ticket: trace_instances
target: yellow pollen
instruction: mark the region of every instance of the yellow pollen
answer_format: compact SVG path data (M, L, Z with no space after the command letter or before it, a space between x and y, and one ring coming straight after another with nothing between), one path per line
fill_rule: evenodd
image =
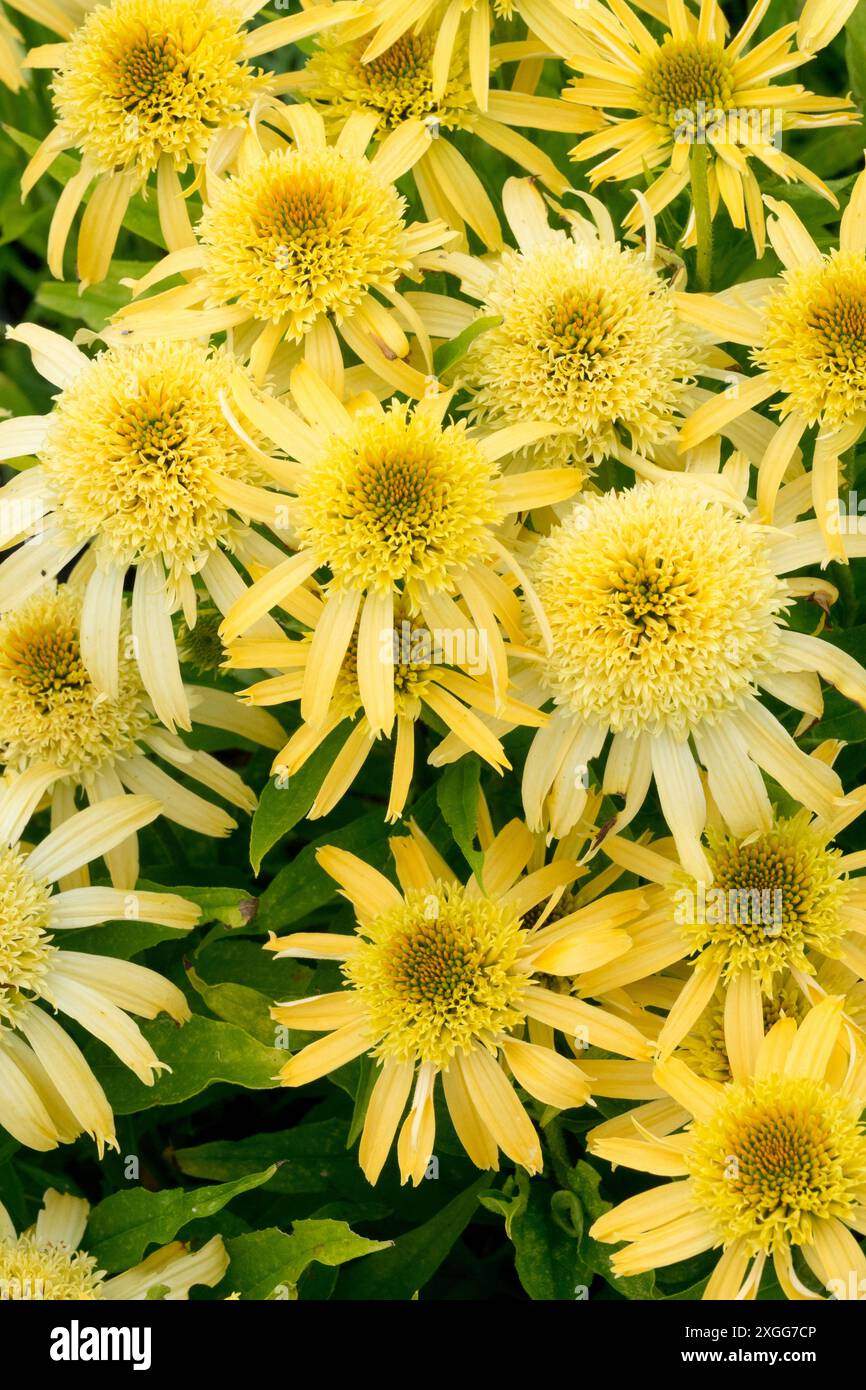
M172 574L198 571L217 546L230 548L238 527L226 508L214 498L207 470L246 482L259 483L262 473L223 415L220 394L228 393L232 366L225 352L187 343L161 343L104 351L63 390L55 406L41 457L58 514L66 530L83 543L98 536L97 546L112 562L127 565L160 558Z
M531 567L536 588L551 625L553 646L542 675L551 696L575 715L633 735L666 727L682 737L700 721L738 708L772 658L778 639L775 616L786 604L784 587L770 568L760 533L725 510L670 484L640 485L626 492L584 497L558 529L539 542Z
M563 430L524 451L540 463L559 465L577 460L599 462L622 441L643 452L671 438L688 389L701 357L695 332L676 321L667 286L641 255L630 249L578 243L553 230L548 240L524 253L506 251L497 264L480 313L502 320L479 337L461 366L461 381L472 393L472 419L491 425L510 424L533 416L557 424Z
M244 35L241 27L242 7L233 0L117 0L93 9L67 45L52 89L61 127L99 172L108 174L119 168L132 169L144 180L165 153L180 170L191 161L201 162L213 131L240 124L262 87L262 80L244 60Z
M0 1297L10 1301L95 1301L101 1299L100 1285L104 1275L96 1267L95 1258L85 1253L71 1250L65 1245L39 1244L34 1234L26 1233L14 1241L0 1240Z
M29 875L24 856L17 848L0 849L0 1022L13 1022L22 998L39 993L40 983L53 951L47 930L49 913L50 887Z
M318 47L305 67L303 92L328 120L340 125L355 110L377 114L383 133L410 119L433 119L444 129L470 129L477 113L470 82L467 57L463 47L457 46L445 91L440 99L434 98L432 61L435 42L434 33L415 34L408 32L376 58L366 63L361 59L368 40L341 42L339 36L321 35Z
M343 587L363 587L422 582L435 587L448 587L459 569L489 554L488 528L504 519L494 493L495 470L460 424L443 426L396 404L383 416L370 413L357 416L350 431L331 437L320 460L310 468L299 492L297 531Z
M338 324L357 307L370 289L390 289L412 263L405 249L404 221L405 201L392 186L381 182L365 159L345 157L333 148L308 152L277 150L264 157L256 167L226 181L199 225L206 266L216 297L240 302L258 321L285 322L288 337L299 341L322 314L332 314Z
M515 968L522 937L521 925L496 903L484 898L467 899L463 889L439 883L428 893L410 891L401 907L379 917L365 928L365 939L342 970L369 1010L374 1030L381 1039L376 1053L387 1058L430 1062L440 1069L457 1053L469 1051L477 1042L491 1043L525 1016L519 1001L528 979Z
M687 119L686 112L697 118L702 114L710 121L713 112L729 110L732 105L734 90L732 63L721 44L690 39L681 42L666 34L662 47L645 61L638 92L643 111L664 128L673 129Z
M53 762L74 775L82 775L134 752L136 739L153 723L135 663L125 650L129 624L126 615L122 625L118 695L112 700L94 686L82 660L80 648L81 593L73 585L47 586L24 604L0 618L0 759L19 772L39 761Z
M759 976L765 993L771 993L775 973L783 969L796 969L811 974L815 971L809 952L835 957L846 929L840 911L849 888L840 868L841 850L827 848L826 838L810 826L808 812L802 811L791 819L777 818L771 830L741 844L735 838L715 832L709 833L707 855L713 874L713 885L704 895L701 914L681 919L685 936L696 951L706 951L713 962L723 964L726 977L734 977L744 970ZM698 904L693 882L684 890L679 882L671 890L678 903Z
M866 405L866 258L859 252L834 252L816 265L801 266L784 272L782 286L769 295L763 306L766 327L764 344L752 352L756 365L770 374L778 389L789 397L781 406L782 415L796 409L810 424L820 420L823 426L835 430Z
M724 1242L744 1238L750 1255L811 1242L816 1219L844 1218L862 1202L866 1188L866 1137L859 1122L859 1106L818 1081L774 1076L747 1084L732 1084L711 1120L693 1125L693 1142L686 1158L697 1205L711 1215Z

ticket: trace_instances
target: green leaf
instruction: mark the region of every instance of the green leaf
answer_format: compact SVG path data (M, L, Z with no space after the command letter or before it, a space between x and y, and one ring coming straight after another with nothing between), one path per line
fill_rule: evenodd
M461 1235L477 1210L479 1195L489 1181L486 1174L448 1204L429 1221L398 1238L391 1249L364 1259L340 1277L337 1293L339 1300L410 1300L428 1283Z
M304 848L293 861L279 872L260 899L260 908L256 924L260 929L279 931L333 900L337 890L334 881L318 864L315 857L316 849L325 845L332 845L354 853L376 868L384 869L390 861L388 837L394 830L383 823L380 815L366 815L338 830L323 834Z
M124 278L140 278L150 269L152 263L114 260L111 265L107 278L101 284L91 286L81 295L76 284L47 280L40 286L36 296L36 303L51 312L83 323L94 332L99 332L117 311L130 301L130 290L119 283Z
M849 79L854 96L861 101L866 95L866 6L859 3L845 25L845 48Z
M311 1219L294 1222L291 1233L272 1228L227 1239L226 1245L231 1261L224 1284L245 1299L267 1300L273 1297L290 1297L302 1274L314 1262L333 1267L389 1248L392 1242L368 1239L356 1234L344 1221Z
M114 1111L119 1114L130 1114L156 1106L179 1103L220 1081L251 1089L271 1089L277 1085L277 1072L286 1059L284 1052L266 1047L237 1026L193 1015L189 1022L181 1026L166 1020L144 1023L142 1030L159 1058L173 1069L169 1072L162 1072L152 1086L146 1086L99 1043L91 1043L85 1052L105 1088Z
M477 828L480 781L480 760L474 755L468 755L446 767L436 786L437 803L444 819L449 827L459 848L480 881L483 856L474 846Z
M310 809L323 781L346 737L345 727L341 724L328 737L297 773L287 778L277 775L267 783L262 793L252 821L250 845L250 861L257 875L265 854L302 820Z
M270 1017L270 1010L273 1000L258 991L240 983L228 982L208 984L190 966L187 970L187 979L211 1011L219 1018L243 1029L265 1046L272 1048L275 1036L274 1024Z
M180 1148L173 1154L180 1171L192 1177L214 1181L228 1181L272 1163L280 1164L271 1186L272 1191L287 1195L333 1193L369 1196L371 1189L359 1169L356 1155L346 1151L346 1122L337 1119L318 1122L309 1122L286 1130L252 1136L236 1141L216 1141L189 1148Z
M483 1205L501 1212L505 1217L506 1231L515 1246L515 1263L518 1276L525 1291L533 1301L569 1301L587 1296L593 1273L581 1255L579 1239L581 1232L566 1227L556 1214L554 1199L565 1194L559 1194L543 1179L532 1180L522 1171L516 1176L516 1188L507 1199L499 1192L484 1197Z
M440 345L434 352L434 370L437 376L442 376L461 361L477 338L490 329L497 327L503 321L500 315L478 317L453 339Z
M202 914L199 925L216 922L235 929L249 926L255 919L258 909L258 900L246 891L228 887L205 887L184 885L172 888L160 889L158 885L146 885L141 886L153 887L158 891L172 892L198 905Z
M578 1202L571 1207L574 1223L580 1235L580 1252L588 1268L601 1275L617 1292L630 1299L653 1299L659 1296L655 1290L655 1272L623 1278L613 1275L609 1258L618 1247L596 1241L587 1233L595 1220L612 1207L600 1194L601 1174L581 1159L569 1173L569 1189Z
M96 1258L98 1266L110 1274L127 1270L141 1259L150 1245L163 1245L173 1240L179 1231L189 1223L215 1214L237 1195L261 1186L272 1177L276 1169L272 1166L263 1171L247 1175L231 1183L187 1191L179 1189L153 1193L141 1187L112 1194L92 1210L88 1223L86 1241L88 1252Z

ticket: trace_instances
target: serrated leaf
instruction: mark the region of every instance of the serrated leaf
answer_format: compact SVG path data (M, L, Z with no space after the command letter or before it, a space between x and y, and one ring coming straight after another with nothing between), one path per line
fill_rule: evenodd
M142 1187L112 1194L92 1210L87 1226L86 1249L96 1258L98 1266L110 1274L126 1270L139 1261L151 1245L163 1245L175 1239L179 1231L190 1223L217 1213L237 1195L261 1186L272 1177L276 1169L272 1166L260 1172L248 1174L230 1183L187 1191L180 1189L153 1193Z
M333 1267L389 1248L392 1242L372 1240L358 1235L343 1221L310 1219L295 1222L290 1233L273 1228L227 1239L225 1243L231 1260L224 1284L243 1299L268 1300L276 1294L286 1298L307 1268L314 1262Z

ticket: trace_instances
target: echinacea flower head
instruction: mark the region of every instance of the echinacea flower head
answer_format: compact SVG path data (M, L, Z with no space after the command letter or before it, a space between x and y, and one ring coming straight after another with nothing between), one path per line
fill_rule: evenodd
M828 992L821 975L832 966L850 972L852 987L866 976L866 956L859 938L865 883L853 874L859 867L858 855L847 855L833 841L864 810L866 795L861 788L847 797L846 804L830 819L811 817L805 808L787 816L774 812L765 827L742 837L717 827L707 831L704 850L712 880L698 881L652 842L634 843L615 833L604 842L604 852L620 869L634 871L646 880L647 914L630 934L632 945L622 958L591 972L581 981L581 993L600 996L677 967L678 977L670 974L666 1018L656 1039L662 1059L679 1047L721 989L724 994L722 1030L728 1057L737 1072L755 1019L773 1020L765 1010L788 980L810 1001Z
M196 575L220 597L225 592L227 555L254 543L250 529L219 498L220 483L257 483L263 476L249 444L241 440L223 414L222 399L237 368L227 352L192 343L154 343L107 349L91 359L56 334L27 324L9 334L30 347L38 365L60 389L49 416L7 420L0 428L0 450L6 458L26 452L37 455L38 465L16 476L0 493L3 508L0 540L7 546L29 535L33 537L0 566L0 613L16 609L75 556L86 550L92 563L86 579L82 623L84 661L100 688L115 698L119 691L119 646L125 574L135 569L131 614L132 649L157 715L169 727L190 728L188 701L182 685L170 614L180 606L188 623L194 623L197 608Z
M543 976L575 974L591 959L619 954L627 945L625 926L640 906L639 894L614 895L603 922L593 908L574 911L546 926L546 906L580 873L577 863L561 856L546 864L538 841L516 820L486 844L482 888L476 877L462 885L416 826L411 836L391 841L401 889L354 856L331 846L318 852L319 861L354 905L359 925L355 935L304 933L271 940L266 947L279 955L340 961L345 987L334 993L274 1007L273 1018L291 1028L329 1033L293 1056L281 1071L284 1085L300 1085L322 1076L364 1052L375 1058L379 1069L361 1140L360 1163L370 1182L377 1181L410 1098L411 1103L396 1146L403 1180L421 1181L435 1139L434 1090L439 1077L456 1132L473 1163L482 1168L498 1168L498 1150L532 1173L541 1169L539 1136L502 1065L532 1098L560 1109L584 1104L591 1090L576 1062L555 1052L551 1033L540 1043L523 1038L524 1027L541 1024L627 1056L649 1058L652 1047L631 1023L549 988Z
M466 631L429 631L418 616L414 621L400 600L395 603L393 631L383 630L381 655L392 660L394 725L393 766L386 820L393 821L402 814L412 783L415 760L415 727L428 709L450 728L459 731L465 746L499 771L511 768L500 741L480 718L478 712L537 727L546 721L545 714L509 695L497 702L484 651ZM319 726L302 723L276 755L272 770L278 777L293 777L334 729L342 727L345 738L307 814L312 820L328 814L351 786L379 739L365 710L358 670L359 633L357 628L347 649L335 683L327 720ZM263 668L281 672L247 686L239 697L254 707L279 705L300 700L304 690L315 628L302 636L268 639L244 638L229 644L227 666L249 670Z
M65 244L75 213L92 181L97 181L82 223L78 246L78 271L83 282L103 280L129 200L157 171L160 220L170 247L187 245L192 235L178 176L190 167L201 169L216 137L224 139L242 124L256 100L269 89L269 80L249 60L294 37L300 37L352 15L358 7L351 4L324 5L250 32L245 27L262 5L242 0L113 0L94 6L65 42L32 51L29 63L55 70L52 87L57 123L32 159L21 184L26 194L61 152L70 148L81 154L81 165L58 204L49 239L49 267L61 279Z
M520 17L531 31L557 56L568 56L576 43L575 8L568 0L446 0L419 0L407 5L404 0L379 0L366 19L360 18L356 27L360 32L376 27L363 52L363 63L372 64L401 39L426 30L436 36L436 69L437 89L443 86L464 24L468 24L467 48L474 99L483 110L487 108L491 58L491 26L497 19L512 20Z
M821 1298L797 1273L793 1258L795 1251L826 1293L845 1300L866 1272L866 1260L853 1234L863 1232L866 1189L866 1136L861 1119L866 1073L862 1057L847 1058L841 998L829 997L810 1010L800 1024L787 1017L756 1037L748 1073L724 1086L702 1078L676 1057L655 1067L656 1081L692 1121L681 1133L636 1131L633 1138L590 1137L590 1149L611 1161L678 1179L629 1199L597 1220L591 1232L597 1240L629 1242L610 1257L615 1273L628 1276L722 1247L702 1298L710 1300L756 1297L768 1257L787 1298Z
M606 5L589 0L574 15L581 35L567 60L580 74L563 93L565 98L605 113L610 124L575 147L571 156L580 160L602 158L590 171L591 184L642 177L645 170L663 170L646 191L646 204L655 216L688 186L693 153L707 161L711 212L723 203L735 228L750 228L758 256L765 247L764 216L755 160L785 181L801 181L835 203L834 195L809 168L781 150L778 137L784 130L839 125L858 119L849 99L813 95L800 85L776 86L773 79L802 65L814 55L791 49L795 26L786 26L749 48L767 7L757 2L737 32L728 38L725 15L715 0L702 0L698 17L680 0L667 0L665 31L659 40L625 0ZM644 204L637 204L626 225L638 227L644 219ZM684 244L694 244L693 208Z
M80 1246L86 1232L90 1208L86 1200L50 1189L44 1193L42 1206L35 1224L18 1235L7 1211L0 1203L0 1286L4 1291L4 1300L87 1301L148 1299L151 1290L170 1301L187 1299L193 1285L215 1286L224 1275L229 1261L221 1237L216 1236L195 1252L181 1240L162 1246L137 1264L110 1278L98 1266L97 1259Z
M790 556L784 533L774 534L683 481L638 484L625 492L582 497L559 528L540 540L529 566L529 577L548 619L552 641L540 672L540 687L557 705L549 725L537 734L524 771L524 802L531 826L538 828L547 814L555 834L569 829L586 795L575 772L599 754L612 732L605 789L625 796L628 820L638 811L653 777L684 866L699 881L711 883L711 872L699 839L706 821L706 800L697 769L703 763L720 813L735 835L768 827L773 812L758 768L762 768L811 809L828 816L837 810L843 787L831 767L806 755L758 698L759 686L812 705L816 671L862 704L866 691L863 668L828 642L784 628L790 595L782 573L806 563L821 535L816 523L803 523L802 541ZM794 670L811 673L808 697L773 677Z
M830 558L845 560L845 542L838 515L839 457L859 439L866 422L866 173L859 174L840 225L838 248L822 253L790 205L766 199L774 215L768 219L768 233L784 268L778 278L713 296L678 294L676 298L679 314L719 340L746 345L757 373L707 401L688 421L682 433L682 447L693 447L755 406L770 401L781 422L763 453L753 460L759 467L757 498L760 518L772 522L778 490L810 426L818 426L811 465L814 512L824 532Z
M144 796L115 796L73 814L49 831L34 849L21 844L21 833L44 794L59 775L56 767L40 763L7 783L0 795L0 1073L2 1080L0 1122L22 1145L46 1151L87 1131L102 1149L116 1144L111 1106L82 1052L55 1016L65 1014L102 1042L148 1086L163 1065L129 1014L152 1018L164 1011L181 1024L190 1016L183 992L152 970L128 961L66 949L58 941L66 930L130 916L188 931L198 919L198 908L176 894L108 888L55 887L153 821L160 812L160 803Z
M124 603L121 618L116 690L113 697L97 687L83 660L81 639L83 586L75 580L62 585L48 584L0 620L0 761L14 774L41 762L53 763L62 773L49 792L56 817L74 808L76 791L81 788L92 803L126 789L158 798L168 819L203 834L225 837L236 825L234 818L166 773L158 763L166 763L176 775L193 779L247 812L255 809L256 797L236 773L207 752L191 748L159 724L132 654L130 615ZM241 707L230 692L185 684L186 697L197 723L222 728L275 748L284 742L281 728L266 712ZM115 887L133 887L139 874L135 836L108 854L107 862Z
M262 383L280 343L315 352L317 362L341 361L337 335L387 382L416 396L429 389L429 376L405 362L411 347L396 317L380 298L399 311L404 302L395 285L405 274L419 280L423 255L454 236L442 222L409 224L405 222L406 201L392 183L407 167L414 129L393 132L370 160L365 155L371 127L365 117L349 122L334 143L329 143L323 118L308 105L259 104L259 116L270 123L262 144L258 122L252 122L244 137L241 165L235 173L209 182L209 197L195 245L169 256L133 287L139 293L180 268L189 273L189 285L132 303L115 317L119 330L129 342L169 335L193 338L217 329L243 326L256 379Z
M305 67L282 80L281 87L307 99L321 112L330 127L339 129L349 117L361 115L375 123L373 138L380 142L392 131L417 129L418 135L412 167L416 188L429 218L441 217L464 238L468 225L489 249L500 250L503 244L499 216L474 166L449 137L459 132L467 133L515 162L557 195L565 194L569 183L549 156L517 129L555 130L579 134L597 129L602 119L595 113L551 97L539 97L529 90L491 89L480 104L472 87L471 40L465 29L458 29L448 67L443 51L446 35L442 28L410 29L373 59L365 58L367 39L346 37L345 29L321 35ZM498 70L512 55L509 46L491 49L491 67ZM428 131L433 141L419 137Z
M479 314L495 321L477 338L459 368L460 384L471 392L470 418L490 426L515 423L529 415L560 425L563 432L538 441L523 453L538 463L597 462L616 453L619 441L644 454L671 440L689 403L689 388L704 359L697 331L690 331L677 316L671 291L646 253L617 244L610 223L598 227L575 214L566 213L569 231L550 228L544 199L528 181L509 180L502 201L520 247L464 268L459 256L442 255L444 263L464 270L463 291L480 299Z
M529 421L495 432L468 430L465 421L449 424L444 415L451 396L443 391L410 407L394 401L385 409L372 396L343 404L305 362L292 373L292 395L306 422L282 403L242 388L235 393L239 411L257 428L296 455L297 463L273 460L274 475L287 487L295 556L251 586L228 613L221 632L227 644L246 633L255 622L302 587L318 570L328 570L324 610L317 618L312 643L304 661L301 717L317 727L324 725L341 668L353 643L352 663L373 733L389 733L395 719L395 614L399 611L420 629L468 634L475 653L485 656L497 704L505 698L508 681L507 658L501 627L511 634L519 631L519 605L499 572L521 575L520 563L503 544L503 524L515 511L572 496L579 482L575 469L555 469L503 475L498 461L515 448L551 430L549 424Z

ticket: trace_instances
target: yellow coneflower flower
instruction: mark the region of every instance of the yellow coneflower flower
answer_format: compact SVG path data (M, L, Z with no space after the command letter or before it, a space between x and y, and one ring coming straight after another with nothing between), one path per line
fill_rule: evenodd
M789 532L772 532L693 488L666 481L599 496L584 495L559 528L540 540L527 572L547 617L551 642L537 673L541 700L552 697L557 707L548 725L536 735L523 772L524 805L531 828L547 823L555 836L568 831L586 797L583 773L613 734L604 779L605 791L625 797L622 825L638 812L653 778L684 868L702 883L711 882L709 863L700 842L708 811L697 765L706 766L711 793L725 823L739 836L766 827L770 804L759 772L762 768L808 808L832 818L844 791L833 768L805 754L758 697L761 688L797 708L816 708L815 672L862 705L866 700L866 670L832 643L785 628L783 615L795 591L781 576L820 558L823 542L816 522L796 523Z
M132 654L130 620L125 604L121 615L117 692L113 698L97 688L82 659L80 626L83 594L79 583L48 584L19 607L0 619L0 760L10 772L22 772L35 763L50 762L64 773L51 789L52 818L56 825L74 811L78 788L94 803L128 790L158 798L166 818L204 835L226 836L237 824L230 815L184 786L153 760L166 763L174 772L191 778L247 812L255 810L256 796L237 774L205 751L189 748L179 737L158 724ZM185 684L188 703L196 723L225 730L276 749L285 741L281 726L266 713L241 707L231 692ZM108 854L106 861L116 887L132 887L138 879L137 840L134 836Z
M327 723L335 687L351 645L351 665L372 735L389 734L395 721L395 614L400 611L431 634L456 635L468 658L483 661L496 706L505 700L509 679L503 630L512 640L521 641L520 612L513 586L524 581L522 567L503 542L503 525L511 513L564 499L574 493L580 478L574 469L556 469L501 475L499 459L552 428L529 421L497 432L474 432L444 419L449 393L428 397L411 409L394 401L386 410L372 396L344 405L305 362L292 373L292 394L306 421L272 399L254 395L241 379L236 386L237 405L260 434L265 432L297 462L273 460L274 475L288 488L295 554L248 589L227 614L221 633L229 644L277 605L285 604L323 566L330 572L309 650L304 653L302 682L290 677L289 690L299 688L301 719L319 731ZM433 707L447 719L461 719L459 703L428 687ZM262 493L262 511L273 504L273 495ZM227 482L221 493L232 506L232 488ZM243 490L254 507L253 489Z
M681 437L682 447L692 447L779 393L783 399L773 406L781 421L758 461L758 513L761 520L772 522L778 490L808 428L818 425L811 466L813 506L827 543L828 557L845 561L845 542L838 501L840 455L857 441L866 425L866 380L862 371L866 351L866 172L859 175L840 225L839 248L824 255L790 205L765 199L775 215L768 220L768 235L785 268L778 279L741 285L717 297L677 294L680 315L712 334L715 340L747 345L757 373L707 401L684 426Z
M289 1059L281 1073L285 1086L313 1081L365 1052L378 1059L379 1071L366 1116L359 1158L368 1180L377 1181L412 1093L409 1112L400 1130L397 1151L403 1182L422 1180L434 1143L434 1089L440 1076L453 1125L470 1159L480 1168L498 1168L498 1150L530 1172L540 1171L543 1162L537 1133L513 1086L514 1081L542 1104L562 1109L586 1103L591 1089L577 1063L557 1053L552 1043L528 1040L521 1035L538 1024L625 1056L649 1058L652 1046L631 1024L549 988L540 975L576 975L594 960L613 957L627 947L626 926L640 906L640 895L630 891L607 899L604 913L591 904L547 926L536 910L578 875L577 863L562 857L545 864L543 848L520 821L513 821L485 846L482 887L474 876L463 886L420 831L391 841L401 890L357 857L331 846L318 851L318 859L354 906L359 924L356 934L302 933L271 939L266 947L281 956L339 961L347 986L334 993L276 1006L271 1015L290 1028L330 1033Z
M360 6L349 3L316 5L250 32L244 27L262 7L262 0L114 0L95 6L66 42L35 48L26 59L30 66L55 70L52 87L57 123L31 160L21 181L25 197L64 149L81 152L80 168L59 198L49 234L48 263L53 275L63 279L63 252L76 212L95 180L78 238L77 268L83 284L104 279L130 199L156 173L161 228L170 250L190 245L193 239L179 176L191 166L197 179L217 140L228 148L257 98L268 89L268 79L251 66L250 59L355 15Z
M488 426L510 425L530 415L558 424L563 432L542 438L521 452L541 464L580 462L588 467L617 452L623 442L642 455L673 440L681 416L692 408L692 379L709 362L701 334L684 329L675 312L671 290L654 265L653 237L645 252L620 246L607 213L592 199L598 226L564 209L559 209L570 231L550 228L545 201L528 180L510 179L504 187L503 207L518 244L518 250L505 249L500 258L470 259L458 253L440 253L441 265L461 278L464 293L480 302L480 316L499 320L479 336L458 368L460 385L471 392L470 419Z
M137 1301L149 1299L151 1289L168 1301L186 1300L193 1285L215 1286L224 1276L229 1262L221 1236L216 1236L194 1252L186 1242L176 1241L161 1247L126 1271L108 1278L98 1267L96 1259L81 1248L91 1207L86 1200L50 1189L44 1193L42 1207L33 1226L18 1235L6 1208L0 1203L0 1286L5 1300L84 1301L112 1300Z
M474 711L500 715L515 724L542 725L546 715L508 695L498 705L483 651L469 652L465 633L431 632L396 601L393 630L382 629L383 655L393 663L394 746L393 769L386 819L393 822L402 814L412 781L415 757L415 727L426 707L461 735L466 746L501 772L511 767L500 743ZM328 814L356 779L378 739L364 708L357 668L359 631L356 627L338 674L326 722L314 727L303 722L275 757L272 771L278 775L292 777L328 735L341 724L346 728L344 741L308 813L311 820ZM267 668L281 673L246 687L239 698L255 706L273 706L302 699L315 630L299 638L241 639L229 645L227 666L243 669Z
M682 1132L672 1133L683 1121L656 1120L655 1128L635 1127L624 1137L589 1135L590 1150L613 1163L678 1180L633 1196L595 1221L591 1234L599 1240L628 1243L610 1257L615 1274L629 1275L665 1266L712 1249L722 1250L703 1294L704 1300L755 1299L768 1256L788 1299L822 1298L796 1271L795 1251L828 1294L839 1299L861 1298L866 1276L866 1259L853 1234L866 1234L866 1136L860 1118L866 1096L866 1063L860 1054L849 1057L843 1044L842 999L831 996L810 1011L799 1025L787 1017L752 1039L747 1074L725 1086L701 1077L676 1057L656 1066L654 1076L672 1102L692 1121Z
M116 1147L112 1110L100 1085L81 1052L53 1014L64 1013L106 1045L147 1086L163 1066L129 1013L149 1019L164 1011L180 1023L190 1016L183 992L153 971L129 961L64 949L56 944L56 933L130 917L187 930L196 924L198 908L178 895L100 887L53 890L52 886L110 851L160 815L161 804L150 797L119 795L76 813L50 831L35 849L21 845L20 835L44 793L61 773L56 767L40 763L18 777L0 793L0 930L0 1122L19 1142L39 1150L49 1150L85 1131L95 1139L101 1155L105 1145Z
M659 43L625 0L586 0L574 15L582 33L568 61L583 74L566 89L563 97L610 115L610 125L575 146L572 157L582 160L604 157L589 173L593 187L608 179L642 178L645 170L665 169L646 190L646 204L637 204L625 225L636 227L643 223L646 206L656 216L692 181L692 206L684 244L698 244L699 258L711 249L711 219L722 201L735 228L749 226L759 257L765 248L764 216L758 179L749 161L755 159L779 178L803 182L836 204L835 196L817 176L779 147L782 131L840 125L859 119L849 99L813 95L800 85L775 86L772 79L809 61L812 55L791 48L796 24L783 27L749 50L748 45L766 13L769 0L758 0L735 36L726 42L726 19L716 0L701 0L699 17L695 17L681 0L667 0L666 30ZM707 264L698 264L701 278L707 280Z
M249 564L263 556L283 558L283 553L235 517L219 497L229 481L240 487L264 478L250 442L243 442L223 414L222 399L238 366L227 352L195 344L164 342L108 349L92 359L58 335L30 324L8 332L31 349L37 367L60 389L50 415L0 422L0 458L35 454L40 462L0 488L0 544L6 547L30 535L31 539L0 564L0 613L16 609L78 554L88 548L82 616L82 657L98 688L116 699L119 691L119 646L125 574L135 568L131 610L131 648L157 716L171 729L192 727L188 699L181 679L171 614L180 607L188 625L194 625L198 601L194 577L199 575L217 606L223 610L244 587L226 552Z
M0 81L14 92L19 92L24 84L22 69L24 62L23 37L5 12L8 8L31 19L67 39L72 34L86 11L97 0L6 0L5 6L0 6Z
M421 122L407 122L380 145L371 160L365 156L372 125L366 114L349 119L334 144L328 142L323 117L309 106L261 102L244 138L235 174L209 180L209 201L198 230L199 242L169 256L133 287L137 294L182 269L189 283L127 306L116 317L116 330L127 342L166 336L194 338L229 327L235 331L235 347L250 360L257 382L263 382L277 350L285 341L289 364L305 355L340 391L343 373L340 338L381 381L416 396L429 391L432 360L423 323L395 286L404 275L418 279L428 253L456 235L442 222L405 224L406 201L392 184L414 161L418 147L428 146L432 138ZM423 372L405 362L411 348L402 324L420 336L427 358Z
M408 31L374 59L364 61L365 39L346 39L343 33L322 36L304 68L279 80L281 89L307 98L338 129L353 112L375 118L374 139L381 140L408 121L424 123L434 138L430 144L419 144L412 175L429 218L440 217L464 236L466 223L490 249L502 249L502 233L496 210L471 163L447 137L452 133L466 132L510 158L560 196L568 190L568 182L550 158L512 127L585 133L599 128L602 118L558 99L537 96L527 90L492 90L483 109L472 91L468 43L456 44L443 90L437 91L437 40L442 30ZM493 47L491 58L494 69L510 58L513 46Z
M568 0L449 0L444 4L438 0L378 0L369 18L360 20L355 28L362 31L376 25L376 31L363 53L363 61L368 64L379 58L405 35L423 31L427 26L436 36L434 61L436 92L444 91L464 16L469 15L468 58L472 91L478 105L483 110L487 108L491 58L491 26L496 19L510 20L519 15L534 35L544 43L541 52L547 56L568 56L574 49L578 36L575 26L576 6Z
M680 1045L722 986L724 991L723 1027L728 1057L736 1078L751 1035L761 1024L763 1000L772 998L783 976L789 977L809 1001L825 992L816 983L822 960L838 959L858 977L866 979L866 955L859 936L866 906L866 882L848 876L860 867L865 857L833 847L833 838L863 812L866 798L861 790L830 820L813 820L805 809L788 818L774 813L761 830L742 837L720 829L708 831L705 851L713 881L700 883L650 843L634 844L614 834L602 846L614 863L637 872L655 886L646 889L648 909L640 924L630 931L632 947L623 960L590 973L581 983L581 993L593 996L609 993L686 961L687 971L669 1002L667 1016L657 1040L662 1059Z

